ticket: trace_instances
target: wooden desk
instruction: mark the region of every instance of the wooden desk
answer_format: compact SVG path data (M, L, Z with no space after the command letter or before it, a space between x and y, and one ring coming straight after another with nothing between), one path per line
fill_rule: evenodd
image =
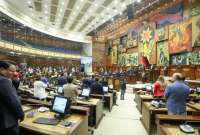
M138 102L137 106L136 106L140 113L142 113L142 103L145 101L150 101L154 99L152 95L139 95L138 98Z
M51 107L52 103L53 102L48 102L44 100L43 101L35 99L30 98L26 98L25 100L25 98L21 98L21 100L25 105L29 104L27 105L34 106L38 106L36 107L40 106L44 106ZM73 113L75 113L89 115L89 109L85 107L79 106L74 106L72 104L70 108Z
M198 129L195 129L195 133L189 134L182 132L178 126L176 125L160 125L160 127L158 129L157 135L200 135L198 133Z
M142 105L143 103L142 108L142 116L141 121L143 124L149 135L153 132L155 132L155 131L151 129L156 129L155 119L155 115L158 114L167 114L167 109L165 108L161 108L157 109L150 104L150 102L143 102ZM187 111L189 115L190 114L193 112L195 112L195 110L189 107L187 107Z
M168 132L173 130L174 133L180 133L176 135L188 135L186 134L181 131L180 130L178 126L177 127L178 123L182 123L184 121L200 121L200 117L199 115L197 116L189 115L185 116L181 115L163 115L157 114L159 115L156 115L157 133L157 135L175 135Z
M54 114L56 113L51 112L39 113L41 112L36 112L35 116L33 118L29 118L25 117L24 121L20 122L20 127L24 129L32 132L41 134L56 135L88 135L88 123L87 116L81 115L75 115L73 114L69 117L63 120L66 121L70 121L74 123L71 127L68 128L61 125L62 122L55 126L56 125L49 125L39 124L33 123L34 120L39 117L45 117L50 118L54 117ZM27 113L26 114L27 116Z
M133 87L133 93L134 93L139 90L145 90L146 89L146 85L153 85L149 83L144 83L146 84L134 84Z
M22 106L23 112L27 112L33 109L31 106L23 105Z
M185 80L189 85L190 87L195 88L199 86L200 86L200 80Z
M198 111L200 111L200 103L190 104L192 103L187 103L188 106Z
M107 93L103 95L93 94L89 95L93 98L95 98L102 99L104 96L105 104L106 105L107 105L109 109L109 112L111 112L113 105L113 93Z
M100 99L90 98L89 101L83 101L77 100L77 105L80 105L86 107L84 106L89 107L90 107L89 123L89 126L95 126L95 128L97 128L104 115L103 112L103 107L102 103Z

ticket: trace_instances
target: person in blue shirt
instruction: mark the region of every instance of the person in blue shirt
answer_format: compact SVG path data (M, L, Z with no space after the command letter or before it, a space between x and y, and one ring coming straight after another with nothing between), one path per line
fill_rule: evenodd
M48 84L48 80L46 76L43 74L41 78L41 81L46 84Z
M124 100L125 90L126 92L126 86L127 82L126 79L123 79L120 83L121 94L120 97L121 100Z
M164 95L166 99L166 105L168 112L169 115L186 115L186 104L187 98L189 94L189 87L187 85L186 86L182 80L182 75L179 73L174 73L173 76L174 83L169 84L166 88Z
M61 73L59 78L58 79L57 83L59 87L60 85L61 87L65 84L67 83L66 78L64 75L64 73Z

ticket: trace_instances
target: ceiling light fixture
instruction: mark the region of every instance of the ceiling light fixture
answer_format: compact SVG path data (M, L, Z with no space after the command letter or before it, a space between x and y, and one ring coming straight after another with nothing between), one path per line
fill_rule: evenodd
M138 3L142 1L141 0L137 0Z
M31 5L31 1L29 0L26 2L30 5Z
M47 5L44 6L47 10L48 6Z

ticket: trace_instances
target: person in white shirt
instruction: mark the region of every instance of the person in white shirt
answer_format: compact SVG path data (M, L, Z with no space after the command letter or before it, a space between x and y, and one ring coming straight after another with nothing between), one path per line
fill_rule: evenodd
M41 99L45 99L47 97L47 93L46 93L45 89L47 86L48 85L44 83L41 81L41 77L42 76L38 75L37 74L36 79L34 83L34 97Z

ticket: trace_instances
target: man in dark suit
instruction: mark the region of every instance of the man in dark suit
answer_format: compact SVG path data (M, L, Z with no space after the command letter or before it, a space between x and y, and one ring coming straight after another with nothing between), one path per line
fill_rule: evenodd
M64 75L64 73L61 73L59 78L58 79L58 86L62 87L63 85L67 83L66 79Z
M98 78L95 78L95 82L91 85L91 94L99 94L103 95L104 94L102 85L97 81L99 81Z
M21 105L20 101L16 92L15 88L12 84L11 78L13 77L16 71L16 67L14 63L10 61L0 61L0 111L0 135L19 135L18 119L19 120L23 121L24 115Z

